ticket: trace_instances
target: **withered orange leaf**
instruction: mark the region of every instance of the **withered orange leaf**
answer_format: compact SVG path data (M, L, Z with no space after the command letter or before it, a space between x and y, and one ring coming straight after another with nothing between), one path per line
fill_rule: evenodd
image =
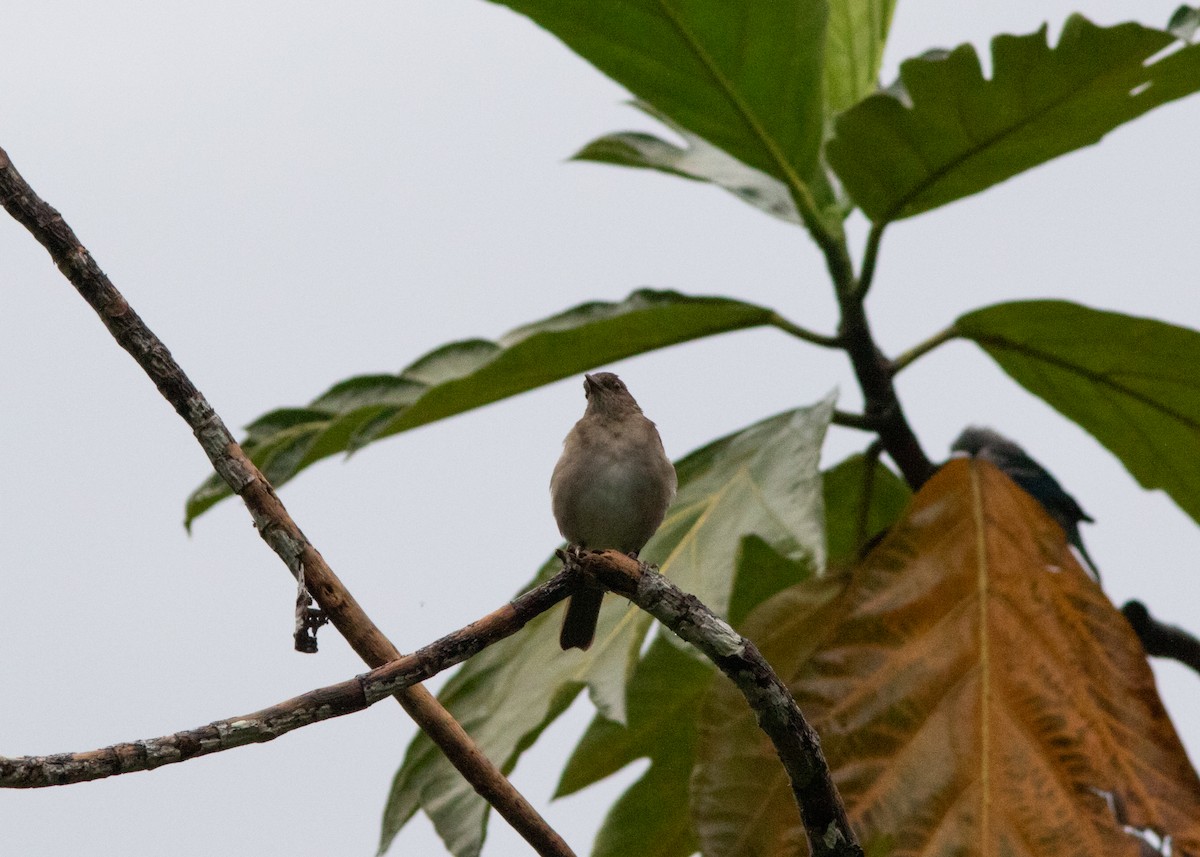
M1144 853L1200 856L1200 783L1161 704L1141 645L1124 619L1078 565L1060 529L1033 500L990 464L962 459L949 462L922 488L897 526L851 574L840 593L830 597L830 580L786 589L751 613L745 628L788 684L817 731L862 843L889 841L891 857L966 855L986 857L1134 857ZM704 707L692 798L694 822L706 857L774 857L806 853L803 830L782 768L732 684L719 679ZM823 629L814 648L814 627Z

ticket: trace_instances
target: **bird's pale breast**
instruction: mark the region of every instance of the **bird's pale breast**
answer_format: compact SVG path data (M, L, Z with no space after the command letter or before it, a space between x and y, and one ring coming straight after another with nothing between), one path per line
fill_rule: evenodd
M653 424L643 418L627 421L618 431L612 426L577 425L566 440L564 453L551 480L553 507L560 531L569 542L594 549L613 548L626 552L639 551L660 525L675 490L674 471L662 448Z

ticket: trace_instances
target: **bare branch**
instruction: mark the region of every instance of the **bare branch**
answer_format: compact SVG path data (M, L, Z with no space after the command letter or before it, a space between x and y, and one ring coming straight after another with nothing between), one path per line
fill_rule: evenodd
M772 741L788 775L805 827L812 857L862 857L863 852L850 825L840 796L834 785L817 736L803 716L789 690L752 643L740 635L692 595L686 594L663 576L616 550L572 556L561 552L566 567L576 564L607 588L633 602L704 653L741 690L754 712L760 726Z
M16 170L6 152L0 148L0 204L48 250L55 264L97 313L115 339L134 359L192 430L219 475L245 503L260 534L297 578L303 573L305 586L336 628L370 667L377 667L400 658L400 652L374 624L290 516L268 481L242 450L215 411L182 370L163 343L153 334L107 277L58 212L39 197ZM398 692L397 700L470 783L541 855L571 855L569 847L482 753L470 737L429 692L419 685Z
M576 569L567 569L490 614L406 656L353 679L311 691L262 710L166 736L125 743L87 752L0 759L0 788L36 788L76 783L147 770L254 743L263 743L310 724L357 712L462 662L492 644L516 633L534 618L549 609L570 594L579 576Z
M1141 601L1131 600L1120 609L1140 639L1147 654L1156 657L1172 658L1200 674L1200 640L1182 628L1164 623L1152 616Z
M789 691L751 641L743 638L695 597L685 593L662 576L618 551L578 554L560 553L565 565L559 574L489 615L413 653L356 678L310 692L262 710L179 733L81 753L6 759L0 757L0 788L33 788L80 782L154 768L242 746L269 741L310 724L356 712L463 661L492 644L521 630L528 622L572 593L586 576L630 600L700 650L740 688L777 751L792 784L814 857L863 857L815 734L807 723Z

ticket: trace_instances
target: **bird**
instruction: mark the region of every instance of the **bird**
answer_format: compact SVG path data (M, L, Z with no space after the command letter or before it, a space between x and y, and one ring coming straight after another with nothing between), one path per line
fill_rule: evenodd
M1095 521L1045 468L1025 452L1020 445L987 427L968 426L951 445L952 452L962 452L994 464L1016 484L1035 499L1063 530L1070 545L1076 548L1096 582L1100 582L1099 570L1084 546L1079 527L1080 522L1091 523Z
M587 402L584 415L568 433L550 481L551 507L560 532L572 548L595 550L613 549L636 557L662 522L677 489L677 476L654 423L647 418L620 378L608 371L585 375L583 385ZM593 641L604 590L598 587L580 590L571 596L560 633L560 645L564 651L571 648L588 649Z

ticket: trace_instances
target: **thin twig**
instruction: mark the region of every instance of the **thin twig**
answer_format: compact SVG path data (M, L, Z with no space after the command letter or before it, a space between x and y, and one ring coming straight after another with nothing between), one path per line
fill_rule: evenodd
M816 345L827 348L842 348L842 342L839 337L817 333L795 324L777 313L772 313L770 324L783 331L797 338Z
M218 474L245 503L260 534L297 577L303 567L306 587L337 629L371 668L400 658L400 652L375 625L294 522L269 483L236 442L221 419L181 369L163 343L153 334L107 277L58 212L38 196L16 170L6 152L0 148L0 203L48 250L56 265L97 313L117 342L129 353L193 431ZM427 690L417 685L397 693L397 700L479 793L542 855L571 855L569 847L478 748L468 734Z
M1151 616L1146 606L1141 601L1131 600L1120 609L1140 639L1147 654L1151 656L1170 658L1178 661L1200 674L1200 640L1182 628L1164 623Z
M575 563L611 591L621 595L658 619L680 637L696 646L737 685L754 711L759 725L771 740L789 778L807 834L811 857L862 857L863 852L850 825L840 796L834 785L817 736L806 720L788 689L750 640L741 636L692 595L683 592L662 575L615 550L572 557L563 553L565 566Z
M412 653L356 678L308 692L251 714L228 718L188 731L77 753L0 759L0 788L35 788L78 783L155 768L251 744L267 742L304 726L356 712L464 661L490 645L517 632L533 619L572 593L579 576L574 569L567 569L492 613Z
M891 362L890 373L893 377L909 365L919 358L943 344L960 336L957 329L952 325L904 352Z

